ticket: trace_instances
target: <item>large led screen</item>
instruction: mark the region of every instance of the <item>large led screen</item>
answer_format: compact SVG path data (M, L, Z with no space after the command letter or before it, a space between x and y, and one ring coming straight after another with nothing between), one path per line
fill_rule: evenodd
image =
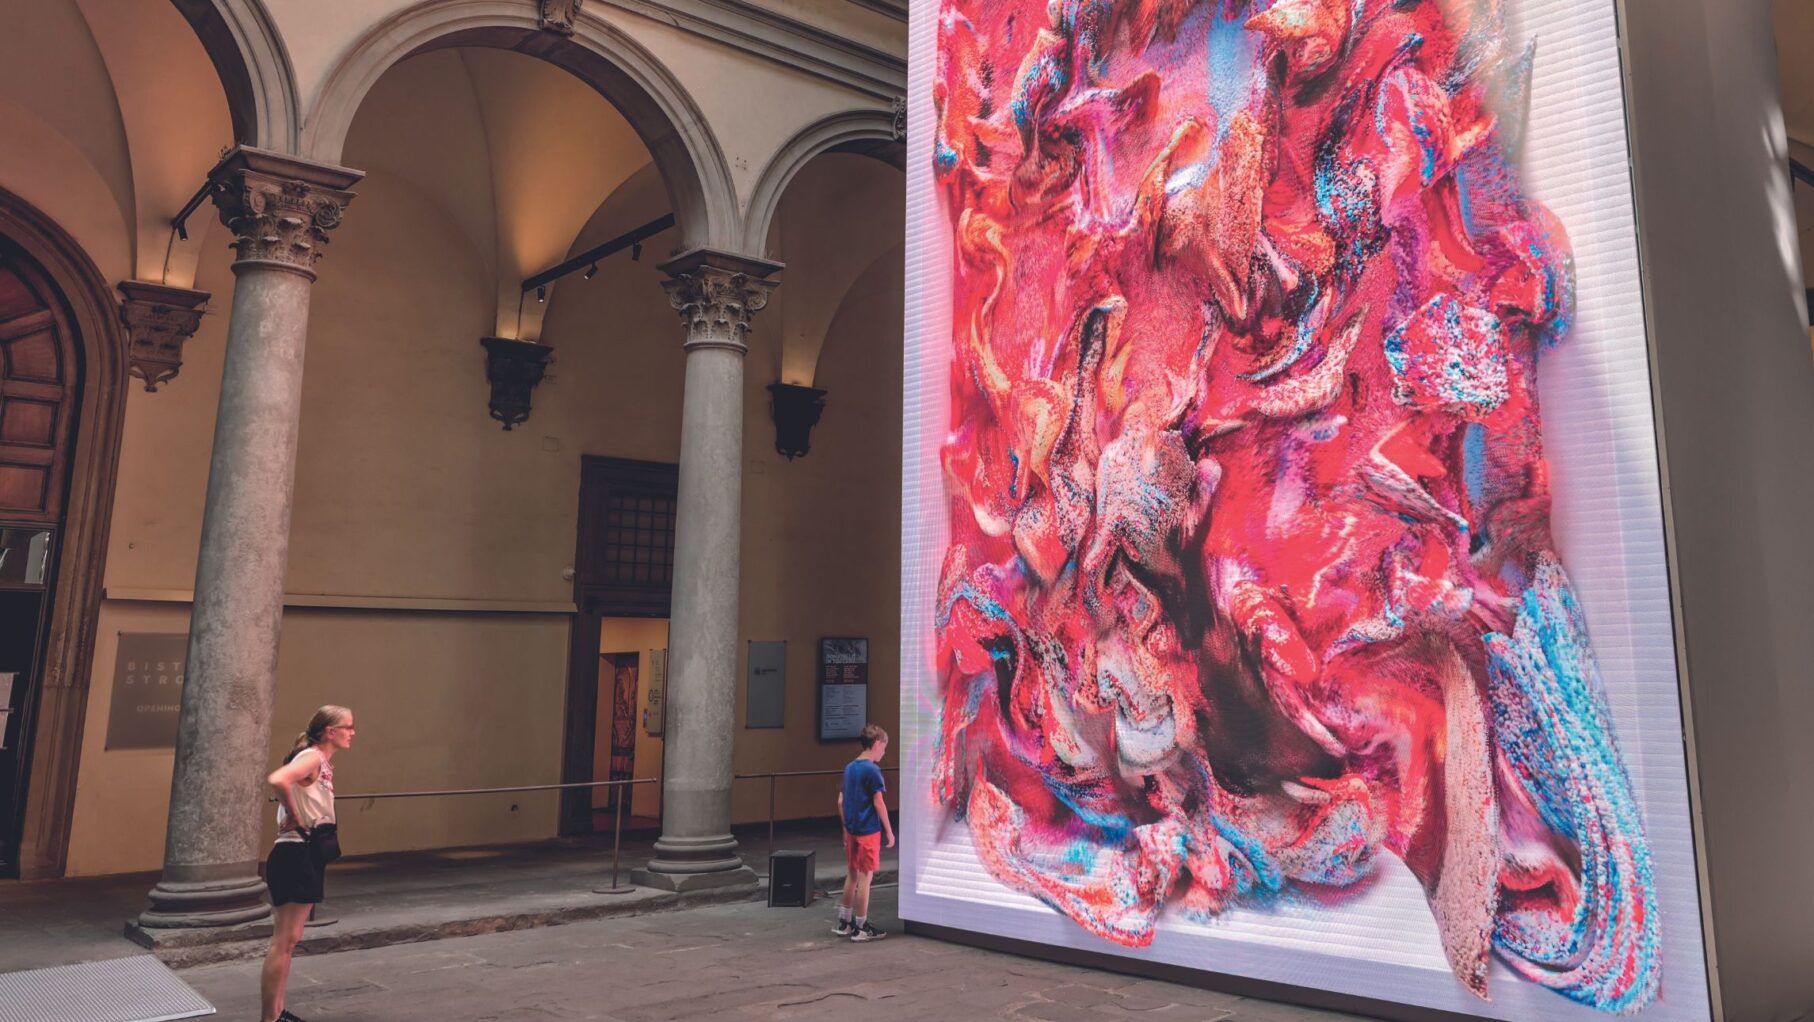
M912 5L903 575L904 917L910 920L1488 1018L1709 1018L1613 0L919 0Z

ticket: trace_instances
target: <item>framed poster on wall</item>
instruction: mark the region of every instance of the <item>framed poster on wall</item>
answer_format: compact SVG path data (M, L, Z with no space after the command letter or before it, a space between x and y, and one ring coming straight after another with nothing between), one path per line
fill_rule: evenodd
M1499 1019L1709 1019L1614 0L1234 1L1196 4L913 0L911 26L903 516L904 800L902 918L921 924L1315 989L1368 1003Z
M665 729L665 716L668 649L649 649L647 653L649 669L648 693L643 715L643 729L646 734L656 737L662 736Z
M867 638L844 638L820 639L818 674L818 740L822 742L849 741L858 739L867 720L868 665L869 655Z

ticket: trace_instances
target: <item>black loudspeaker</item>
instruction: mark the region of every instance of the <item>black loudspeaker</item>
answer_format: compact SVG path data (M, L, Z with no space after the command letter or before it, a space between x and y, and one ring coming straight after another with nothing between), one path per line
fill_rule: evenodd
M785 906L808 907L812 899L816 857L815 851L782 850L771 853L769 860L769 907Z

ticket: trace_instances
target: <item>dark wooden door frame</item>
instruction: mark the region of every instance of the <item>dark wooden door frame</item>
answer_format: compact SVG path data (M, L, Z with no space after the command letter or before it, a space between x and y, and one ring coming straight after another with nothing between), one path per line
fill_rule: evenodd
M19 853L22 879L61 877L66 869L110 522L116 482L127 385L127 344L115 294L80 245L52 220L15 194L0 188L0 235L29 258L57 290L81 372L73 452L70 461L49 621L40 661L27 789Z
M574 599L576 610L571 622L561 783L593 782L598 703L600 636L603 619L620 617L669 618L672 586L625 584L610 577L603 569L606 562L605 515L613 494L630 493L673 498L677 493L678 465L589 455L583 456L574 570ZM562 792L559 827L562 837L592 833L592 790L570 789Z
M19 685L8 701L18 707L15 720L0 719L0 732L16 731L17 739L3 754L13 764L0 795L0 878L16 877L21 867L19 849L30 779L46 643L55 602L69 469L75 442L74 425L80 416L82 374L79 344L59 290L28 252L0 237L0 276L21 286L37 306L30 312L10 307L0 333L0 419L6 418L15 403L49 404L49 426L46 438L0 439L0 462L11 468L43 470L33 508L14 502L0 508L0 529L28 532L48 531L51 570L34 586L22 581L16 588L0 581L0 591L27 595L36 605L27 635L21 606L9 604L6 614L20 616L10 621L9 652L24 659L5 665L20 671ZM53 351L45 365L18 370L18 355L46 336Z

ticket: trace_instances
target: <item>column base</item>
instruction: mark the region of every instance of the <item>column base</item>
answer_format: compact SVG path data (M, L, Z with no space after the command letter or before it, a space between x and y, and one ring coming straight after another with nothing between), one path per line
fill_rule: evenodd
M266 885L258 876L256 862L233 866L169 867L148 895L152 906L137 918L137 926L147 929L190 929L234 926L266 919L270 914Z
M760 886L760 877L750 868L740 863L731 869L702 873L673 873L654 870L655 863L651 861L650 868L631 870L630 881L637 886L683 894L699 891L741 886L746 886L753 890Z
M642 886L683 893L691 891L741 885L755 886L759 881L755 872L745 865L737 853L737 842L730 834L694 838L660 837L655 844L655 856L645 868L632 871L632 882Z

